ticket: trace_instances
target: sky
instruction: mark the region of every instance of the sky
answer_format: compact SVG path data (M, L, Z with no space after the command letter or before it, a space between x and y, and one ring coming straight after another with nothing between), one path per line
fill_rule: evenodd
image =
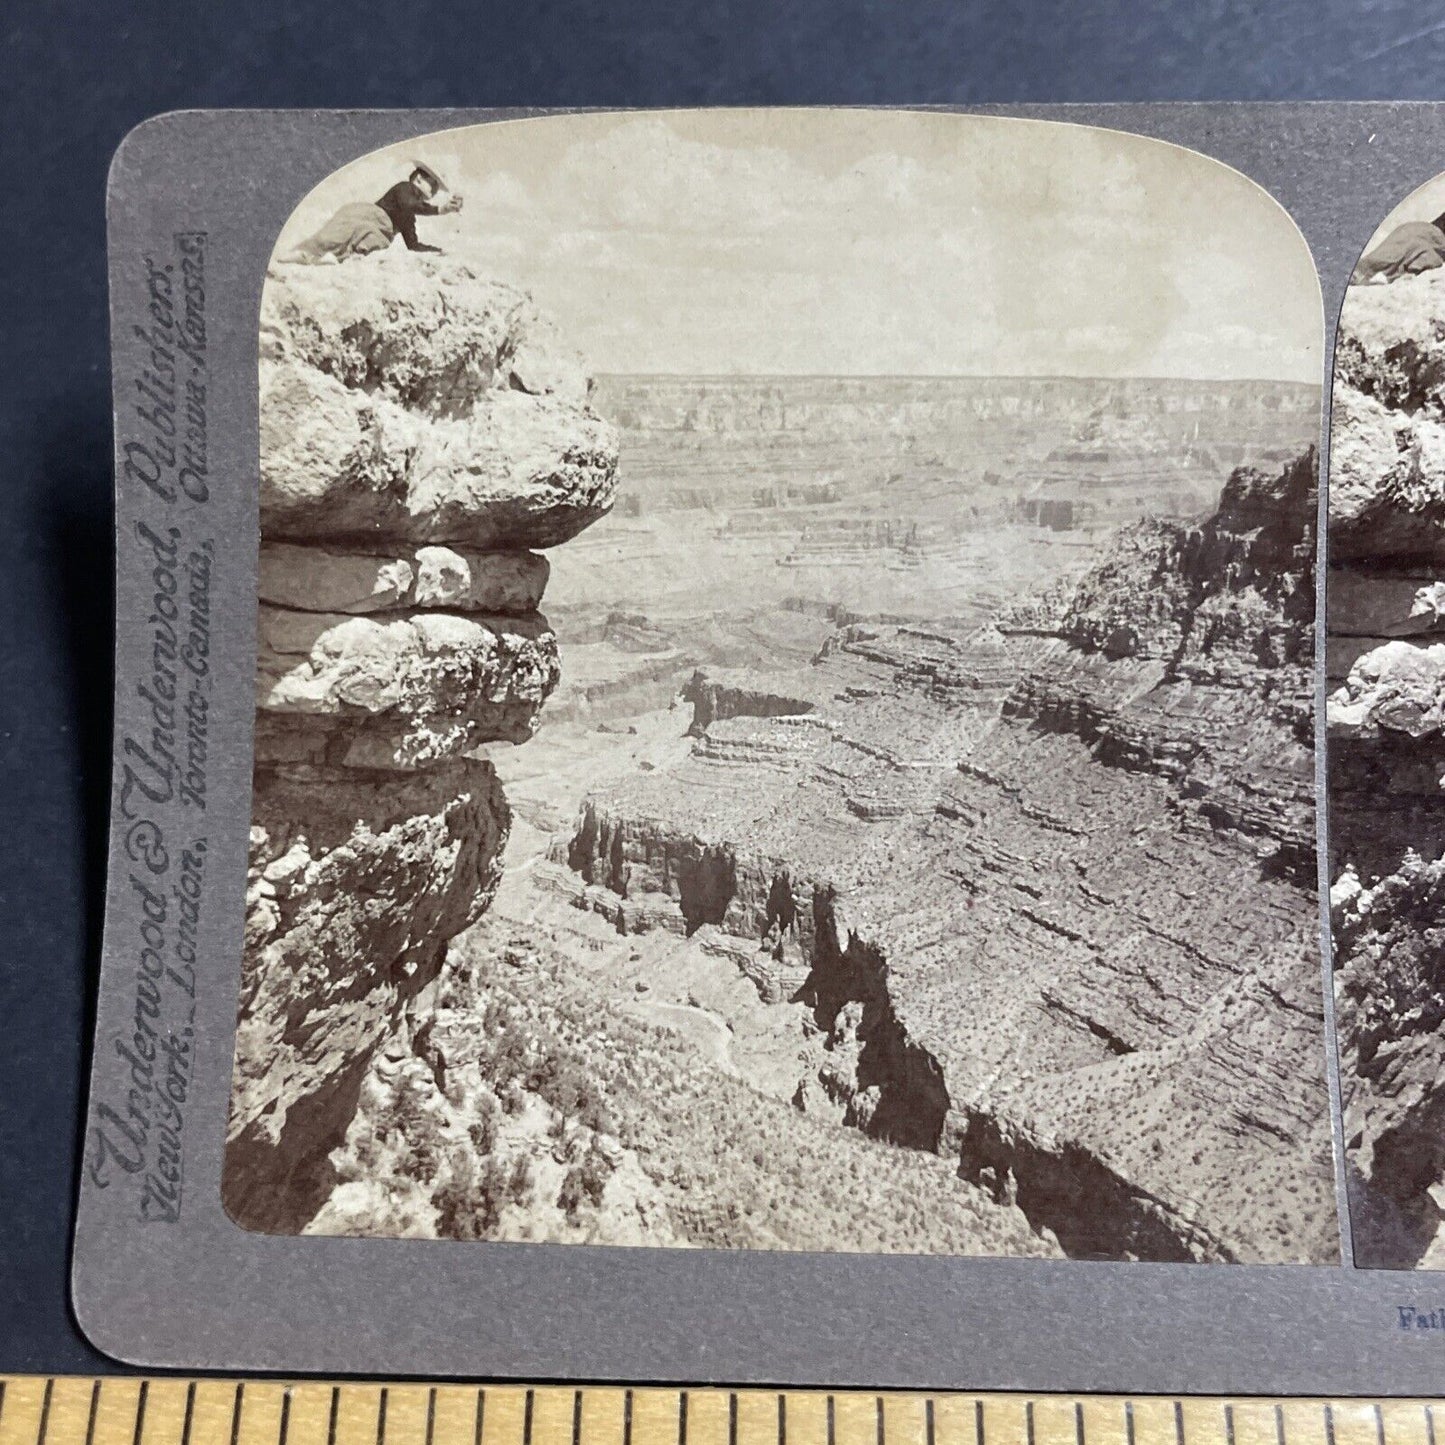
M1445 211L1445 172L1430 179L1412 192L1387 215L1364 248L1368 252L1394 228L1407 222L1421 221L1432 222Z
M491 276L529 290L596 371L701 374L986 375L1142 376L1320 381L1322 336L1321 295L1305 241L1277 202L1237 172L1196 153L1137 136L1062 123L901 111L740 109L541 117L444 131L369 155L326 178L297 208L278 245L292 245L346 201L374 200L419 157L465 199L461 214L418 223L427 238Z

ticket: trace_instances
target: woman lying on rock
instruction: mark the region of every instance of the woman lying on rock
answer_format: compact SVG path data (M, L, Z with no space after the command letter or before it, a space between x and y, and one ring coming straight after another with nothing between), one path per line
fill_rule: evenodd
M1396 227L1373 249L1361 258L1352 277L1352 284L1393 281L1402 277L1445 266L1445 213L1430 222L1409 222Z
M375 203L354 203L342 206L320 230L279 259L301 263L332 263L386 249L399 233L409 251L439 253L442 248L419 241L416 229L416 217L455 213L461 209L462 197L451 192L439 205L434 199L447 189L436 172L422 162L414 162L409 178L394 185Z

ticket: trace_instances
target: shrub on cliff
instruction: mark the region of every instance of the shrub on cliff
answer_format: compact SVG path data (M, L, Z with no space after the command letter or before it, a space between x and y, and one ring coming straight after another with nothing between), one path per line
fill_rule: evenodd
M495 1146L498 1116L500 1109L495 1095L485 1092L481 1097L477 1119L468 1126L468 1138L479 1156L490 1154Z
M508 1200L509 1171L494 1157L487 1157L479 1162L466 1155L461 1155L455 1161L447 1179L433 1194L432 1199L437 1212L437 1231L441 1237L475 1240L488 1238L495 1232L500 1221L502 1208Z
M595 1209L601 1207L608 1179L612 1171L611 1165L594 1146L566 1173L556 1202L571 1221L576 1222L584 1205L589 1205Z
M398 1170L404 1177L417 1182L424 1182L437 1176L441 1156L439 1135L443 1127L442 1121L434 1111L420 1083L409 1073L402 1073L397 1080L389 1107L376 1118L375 1137L396 1153L399 1159Z

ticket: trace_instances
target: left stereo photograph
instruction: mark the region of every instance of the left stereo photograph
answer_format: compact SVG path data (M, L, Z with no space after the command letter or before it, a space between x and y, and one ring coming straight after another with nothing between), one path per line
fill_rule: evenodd
M551 117L442 131L368 154L318 184L278 236L260 309L258 646L250 867L223 1198L237 1224L264 1232L537 1242L1226 1263L1340 1262L1319 937L1313 744L1314 558L1324 318L1314 264L1295 223L1259 185L1199 153L1132 135L1061 123L902 113L745 111Z

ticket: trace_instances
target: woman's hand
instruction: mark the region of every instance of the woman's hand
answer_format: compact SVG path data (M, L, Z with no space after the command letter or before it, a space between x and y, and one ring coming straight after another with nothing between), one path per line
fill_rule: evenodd
M463 198L458 194L453 193L448 195L439 208L439 214L449 214L459 212L463 205Z

